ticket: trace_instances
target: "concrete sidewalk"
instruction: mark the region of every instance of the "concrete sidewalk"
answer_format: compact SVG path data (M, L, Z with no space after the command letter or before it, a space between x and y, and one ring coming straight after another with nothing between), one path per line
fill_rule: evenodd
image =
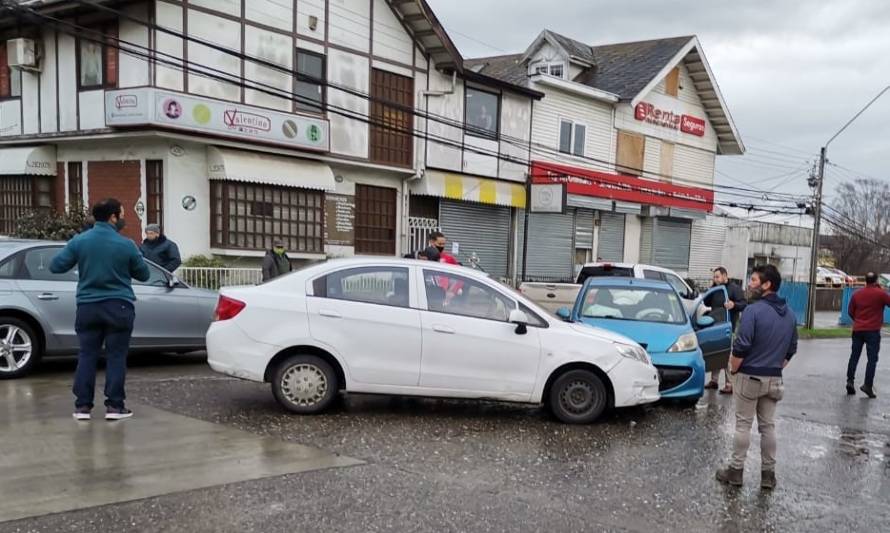
M90 422L78 422L71 417L72 401L69 376L8 381L0 387L3 408L0 412L0 469L3 473L0 485L0 522L34 516L139 499L182 491L299 472L355 465L360 461L312 447L289 443L278 438L266 437L137 404L130 404L135 413L134 418L116 422L106 422L100 400Z

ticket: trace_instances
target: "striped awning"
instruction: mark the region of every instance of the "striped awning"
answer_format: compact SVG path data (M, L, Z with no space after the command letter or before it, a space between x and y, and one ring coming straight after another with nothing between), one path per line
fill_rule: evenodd
M429 196L494 205L498 205L519 208L526 208L526 189L524 184L432 170L427 170L421 180L412 183L411 188L412 194Z
M332 169L326 163L293 157L289 157L207 146L208 176L209 180L224 180L332 191L337 189Z

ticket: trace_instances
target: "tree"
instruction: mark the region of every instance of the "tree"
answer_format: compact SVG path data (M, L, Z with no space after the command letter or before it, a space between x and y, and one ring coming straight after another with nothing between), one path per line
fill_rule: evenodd
M835 200L831 205L837 216L827 218L833 233L830 248L839 269L852 274L861 274L867 271L890 271L890 183L872 179L858 179L853 182L845 182L838 187Z

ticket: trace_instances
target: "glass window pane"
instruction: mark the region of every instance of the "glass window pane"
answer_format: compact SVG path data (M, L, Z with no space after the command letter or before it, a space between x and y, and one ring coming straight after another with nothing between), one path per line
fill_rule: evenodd
M296 86L296 109L301 110L318 113L322 113L322 88L320 84L303 81L297 81Z
M505 322L509 320L509 311L516 308L516 303L506 297L494 289L470 279L455 274L436 271L424 270L424 279L429 310L431 311Z
M482 91L472 88L467 88L466 97L466 123L471 134L486 136L496 136L498 132L499 98L498 95Z
M10 69L10 97L21 97L22 81L22 72L18 69Z
M83 39L80 42L80 77L82 86L98 86L103 84L103 62L102 58L103 48L101 44Z
M26 279L45 281L59 281L75 283L78 281L78 272L76 268L61 274L55 274L49 271L49 266L54 257L62 250L61 246L60 247L44 248L31 250L26 253L24 259L25 275Z
M382 268L370 267L351 269L331 274L326 277L325 295L330 298L381 305L404 307L409 307L409 273L407 268Z
M550 75L555 77L559 77L562 78L563 76L563 65L561 64L557 64L555 65L550 65Z
M568 121L560 121L559 151L565 153L570 153L572 144L572 123Z
M575 155L582 156L584 155L584 148L586 136L586 127L582 125L577 125L576 123L574 130L573 148L573 152Z
M297 54L297 72L308 77L314 78L320 81L323 76L324 59L321 55L298 51Z

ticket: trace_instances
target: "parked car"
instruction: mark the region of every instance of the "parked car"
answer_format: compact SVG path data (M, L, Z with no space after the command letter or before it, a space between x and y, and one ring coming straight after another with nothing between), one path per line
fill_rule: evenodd
M56 254L64 247L64 243L44 241L9 240L0 241L0 379L21 377L33 370L43 356L74 354L79 349L75 329L77 271L73 270L61 275L49 272L49 265ZM133 281L133 288L137 298L135 323L131 344L133 350L186 352L203 349L205 335L211 321L217 298L214 292L191 288L157 265L147 261L151 276L147 282Z
M837 288L843 287L846 283L846 275L837 271L830 267L819 266L817 269L817 286Z
M215 371L253 381L270 383L275 398L285 409L302 414L320 413L330 406L338 392L497 400L548 405L557 418L568 423L594 422L606 409L654 402L659 398L657 373L644 349L630 339L602 329L563 323L508 287L475 270L453 265L395 258L349 258L312 265L259 286L222 289L215 319L207 334L208 363Z
M562 307L570 307L574 304L583 283L590 277L623 277L662 280L668 282L678 293L683 300L685 306L690 310L698 293L679 275L675 271L665 268L642 264L597 262L584 265L581 269L574 284L562 283L524 282L520 286L520 292L552 313Z
M560 309L557 314L569 323L581 323L609 330L633 339L647 350L660 375L660 393L663 398L697 401L704 393L705 372L726 368L731 349L732 327L726 309L711 309L703 304L716 291L723 291L726 297L726 288L722 286L713 288L696 300L691 316L686 310L675 287L665 281L629 278L602 278L590 277L585 283L573 307Z
M854 286L857 282L856 278L837 268L833 267L824 267L828 270L833 273L842 278L845 286Z

